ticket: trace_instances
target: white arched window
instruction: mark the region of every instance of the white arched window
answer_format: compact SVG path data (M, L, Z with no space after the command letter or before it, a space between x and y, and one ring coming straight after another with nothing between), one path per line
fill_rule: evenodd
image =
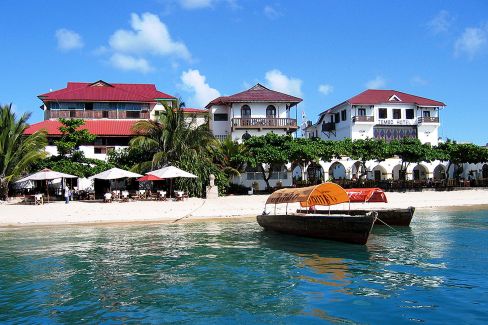
M244 118L250 118L251 116L251 108L247 105L243 105L241 108L241 117Z
M269 118L275 118L276 116L276 110L275 106L271 105L269 105L268 107L267 105L266 112L266 117Z

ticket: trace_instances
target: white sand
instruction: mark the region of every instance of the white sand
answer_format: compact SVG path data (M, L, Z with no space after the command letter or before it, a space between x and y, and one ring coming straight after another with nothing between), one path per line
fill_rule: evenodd
M231 196L208 200L194 198L181 202L140 201L127 203L73 202L66 204L62 201L38 206L8 203L0 205L0 226L19 226L61 224L105 223L116 222L177 222L218 218L223 219L254 216L262 212L267 195L255 195L251 196ZM351 208L401 208L412 206L419 208L464 207L476 205L488 205L488 189L441 192L428 191L420 192L394 193L386 193L389 203L363 204L351 204ZM290 212L297 208L296 204L290 204L288 208ZM278 205L276 210L284 212L285 205ZM347 209L347 204L342 204L335 207ZM268 211L274 211L274 206L268 206Z

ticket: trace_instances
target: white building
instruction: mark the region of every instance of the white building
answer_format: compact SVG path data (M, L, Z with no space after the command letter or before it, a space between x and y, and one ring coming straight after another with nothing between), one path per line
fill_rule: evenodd
M367 90L321 113L316 124L309 123L303 133L308 137L319 137L325 140L341 140L345 138L358 139L374 138L389 141L406 137L417 138L423 143L438 144L438 130L440 125L439 112L446 105L442 102L393 90Z
M255 135L258 136L273 132L277 134L290 134L297 131L298 128L295 109L295 118L291 112L292 108L302 101L302 99L269 89L260 84L256 85L245 91L232 95L219 97L211 101L206 107L209 111L209 126L216 138L223 139L230 135L235 141L241 141L247 137Z

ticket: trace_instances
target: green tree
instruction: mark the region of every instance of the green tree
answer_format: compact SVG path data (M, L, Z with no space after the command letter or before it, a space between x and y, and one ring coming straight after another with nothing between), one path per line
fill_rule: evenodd
M383 140L372 139L368 138L369 139L359 139L352 141L348 144L349 148L348 150L349 152L348 154L352 159L359 160L361 163L362 170L360 176L364 176L367 175L366 162L372 160L379 162L383 161L388 158L392 157L390 146Z
M305 178L305 170L308 165L313 162L318 162L323 155L327 154L326 151L328 148L324 141L318 138L292 138L287 145L287 148L290 161L294 164L300 166L302 173L302 180L306 179Z
M289 150L290 144L292 140L291 136L281 136L273 133L269 133L264 136L252 137L245 141L245 145L247 149L247 154L240 157L240 161L244 161L253 168L257 168L261 173L266 184L266 189L270 189L269 179L271 178L273 170L280 168L290 160Z
M166 108L160 115L158 121L142 120L137 122L134 126L134 131L139 135L131 140L130 146L150 153L152 159L138 163L132 169L139 172L145 172L162 167L169 164L173 165L197 175L198 179L176 179L176 186L180 189L188 191L192 195L203 196L204 187L209 181L209 175L214 174L216 178L216 183L222 191L228 186L228 178L218 167L214 162L213 155L217 141L210 132L207 124L196 126L196 115L185 115L182 110Z
M411 163L418 163L423 161L428 162L436 159L436 153L430 145L426 144L422 144L419 139L413 138L403 138L403 139L390 142L390 146L391 154L399 157L402 161L400 171L400 179L405 180L406 175L406 171L408 167Z
M85 144L91 143L95 140L96 136L92 134L87 130L81 128L86 122L82 119L66 119L60 118L59 120L62 124L59 129L62 134L61 139L54 142L57 147L58 154L62 156L70 156L74 154L78 150L80 145Z
M0 111L0 199L5 200L8 198L8 191L9 185L12 180L28 170L29 167L38 160L44 158L46 153L44 149L47 144L46 132L40 131L28 136L24 136L24 132L28 127L27 121L30 117L30 113L24 113L18 120L10 105L1 106Z
M457 167L455 171L456 173L453 177L458 178L462 172L462 165L465 163L470 163L475 164L487 161L487 149L474 144L467 143L465 144L458 144L456 141L448 140L447 141L438 145L435 149L439 160L449 161L446 172L449 176L449 171L452 165Z
M245 163L238 158L246 154L246 146L243 144L236 141L232 140L231 136L227 136L223 141L217 141L213 154L214 158L214 161L229 178L235 176L239 176L245 169Z

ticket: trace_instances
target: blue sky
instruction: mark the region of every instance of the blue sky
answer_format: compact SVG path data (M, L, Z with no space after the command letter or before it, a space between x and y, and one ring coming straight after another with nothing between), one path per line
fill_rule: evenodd
M394 89L442 101L448 106L441 114L441 136L481 144L488 143L487 119L488 99L488 1L323 1L194 0L114 1L21 1L5 0L0 2L3 26L0 30L1 56L0 103L13 103L17 112L32 111L31 123L42 120L41 104L36 95L65 87L67 81L95 81L101 79L109 82L142 83L155 83L159 90L183 98L189 107L200 107L217 95L229 95L243 90L258 82L303 98L298 111L304 110L309 118L315 121L318 113L368 88Z

